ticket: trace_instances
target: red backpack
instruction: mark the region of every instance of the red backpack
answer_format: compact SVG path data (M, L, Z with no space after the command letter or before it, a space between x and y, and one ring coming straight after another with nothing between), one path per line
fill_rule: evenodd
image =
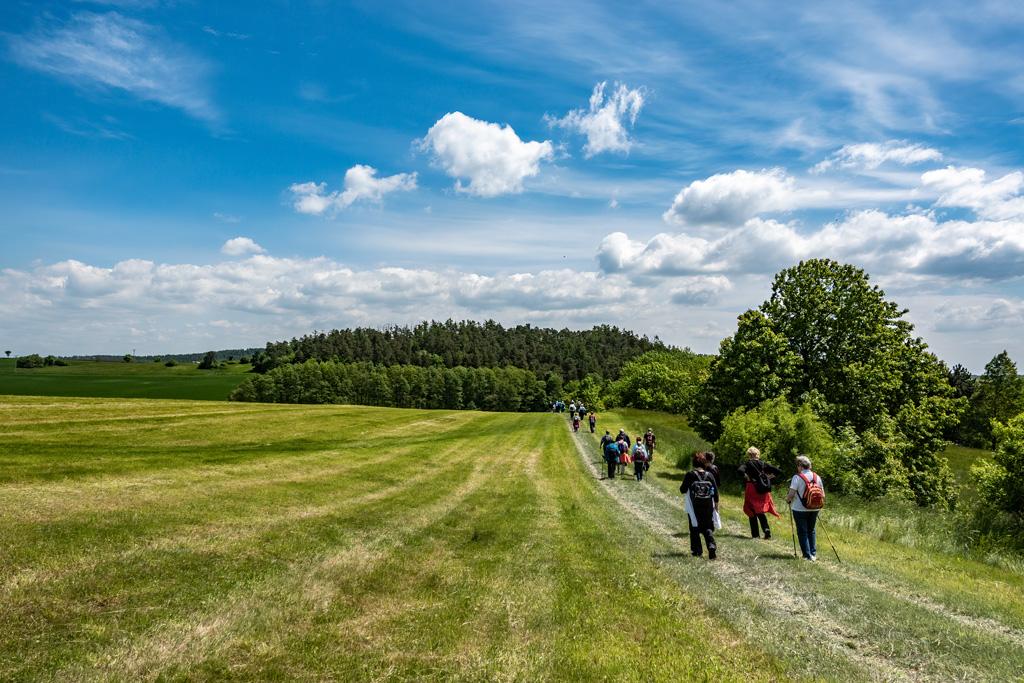
M809 480L801 471L797 473L804 481L806 485L804 494L801 497L801 501L804 507L808 510L819 510L824 507L825 493L820 483L820 479L814 472Z

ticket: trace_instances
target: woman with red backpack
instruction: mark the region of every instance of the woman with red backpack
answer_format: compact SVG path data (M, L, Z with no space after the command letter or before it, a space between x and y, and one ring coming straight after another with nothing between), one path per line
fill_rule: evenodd
M812 562L816 562L816 535L815 528L819 512L824 504L824 489L821 477L811 470L811 462L808 457L801 455L796 458L797 474L793 476L786 500L790 505L803 557Z

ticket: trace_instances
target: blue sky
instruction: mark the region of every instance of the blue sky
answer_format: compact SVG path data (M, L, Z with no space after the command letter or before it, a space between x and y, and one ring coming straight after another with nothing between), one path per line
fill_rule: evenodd
M843 3L537 2L216 2L141 0L11 2L0 4L0 345L18 354L167 353L258 345L319 330L454 318L577 328L609 323L708 353L735 330L736 316L767 298L773 274L806 258L828 257L863 268L898 303L939 358L977 372L1002 349L1023 363L1024 301L1024 6L1016 2Z

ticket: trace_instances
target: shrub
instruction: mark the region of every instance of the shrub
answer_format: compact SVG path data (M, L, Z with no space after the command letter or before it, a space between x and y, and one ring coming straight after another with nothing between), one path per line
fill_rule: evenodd
M830 468L829 463L835 451L833 439L828 428L807 404L794 409L784 397L764 401L752 410L739 409L728 415L722 423L723 433L713 446L722 464L739 465L746 460L746 449L755 445L760 451L764 460L787 466L798 455L806 455L812 459L816 470L824 475Z
M1024 412L1004 423L993 422L993 432L998 444L992 460L972 467L972 474L978 481L981 499L994 510L1015 517L1018 524L1024 521Z
M178 363L173 359L171 359L167 361L163 364L167 367L175 367Z
M44 367L45 363L44 359L37 354L33 354L22 357L16 359L16 368L24 368L28 369L33 368L39 368Z

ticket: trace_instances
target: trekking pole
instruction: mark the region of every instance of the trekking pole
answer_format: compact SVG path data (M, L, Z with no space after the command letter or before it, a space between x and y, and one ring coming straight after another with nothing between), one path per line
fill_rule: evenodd
M793 514L793 507L791 504L790 509L790 529L793 533L793 556L795 560L797 557L797 523L794 519Z
M837 558L837 562L842 563L839 557L834 544L831 540L826 527L822 524L819 518L818 522L822 527L823 530L825 530L826 537L828 540Z

